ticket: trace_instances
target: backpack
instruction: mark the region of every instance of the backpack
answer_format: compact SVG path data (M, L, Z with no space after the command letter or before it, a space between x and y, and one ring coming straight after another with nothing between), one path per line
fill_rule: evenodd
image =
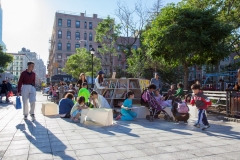
M146 90L142 92L144 93L141 94L141 105L146 105L147 103L147 91Z
M180 102L181 103L177 102L178 104L178 105L177 109L178 113L188 113L189 108L188 107L186 103Z

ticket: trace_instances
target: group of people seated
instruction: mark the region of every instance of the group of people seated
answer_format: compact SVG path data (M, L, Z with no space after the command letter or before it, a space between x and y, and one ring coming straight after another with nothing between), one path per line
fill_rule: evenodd
M81 86L81 88L78 93L78 97L76 102L74 99L74 95L71 93L67 93L59 102L59 114L61 118L70 118L74 121L77 122L80 120L79 118L81 114L82 109L93 108L110 108L110 106L106 99L95 91L92 91L91 94L87 88L88 86L86 82L83 82Z

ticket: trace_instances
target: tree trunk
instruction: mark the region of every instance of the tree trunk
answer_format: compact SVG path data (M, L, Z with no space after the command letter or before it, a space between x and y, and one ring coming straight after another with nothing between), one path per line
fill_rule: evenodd
M187 90L188 88L188 80L189 72L188 65L185 64L184 67L184 89Z

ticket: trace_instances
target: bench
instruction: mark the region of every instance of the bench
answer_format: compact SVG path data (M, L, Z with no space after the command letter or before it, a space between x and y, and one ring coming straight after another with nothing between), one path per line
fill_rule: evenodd
M211 106L215 108L215 110L216 108L218 112L217 115L217 119L218 117L222 111L226 111L227 104L226 106L227 97L226 99L227 95L225 91L203 91L204 95L206 95L211 101L213 100L217 100L216 103L212 103L212 105ZM226 103L222 103L223 100Z

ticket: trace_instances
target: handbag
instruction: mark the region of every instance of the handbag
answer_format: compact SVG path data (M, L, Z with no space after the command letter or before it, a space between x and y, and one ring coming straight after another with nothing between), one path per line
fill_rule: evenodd
M21 109L22 107L22 106L21 102L20 97L16 97L16 109Z

